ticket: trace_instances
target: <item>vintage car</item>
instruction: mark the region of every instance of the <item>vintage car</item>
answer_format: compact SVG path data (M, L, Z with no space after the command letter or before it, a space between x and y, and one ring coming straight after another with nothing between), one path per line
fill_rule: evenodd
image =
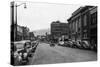
M69 42L72 42L70 43L70 47L75 48L83 48L82 43L81 45L81 41L77 41L73 40Z
M53 47L55 46L55 43L50 43L50 46Z
M68 47L70 47L69 39L67 38L68 39L64 39L64 41L62 42L64 42L63 46Z
M49 41L50 47L54 47L56 43L52 40L50 42Z
M32 53L33 55L32 50L32 46L31 42L26 42L24 46L24 47L26 50L28 54L28 57L32 57Z
M31 52L33 52L34 53L37 47L37 45L40 43L36 40L31 42L32 48Z
M71 41L73 42L72 47L72 48L76 48L77 47L76 43L77 44L75 41Z
M14 57L16 57L19 64L27 64L29 60L29 57L32 57L31 48L32 50L31 46L31 42L29 41L22 41L20 42L16 42L15 45L17 45L17 49L15 53L14 52Z
M20 41L14 42L14 46L15 45L17 49L23 49L25 43L28 42L32 42L29 40L22 40L24 41Z
M81 45L81 41L75 41L76 44L75 44L77 48L83 48L82 43Z
M29 60L28 58L28 54L26 50L27 49L22 49L24 50L18 51L18 60L19 64L27 64Z
M64 46L64 42L61 38L58 43L59 46Z
M73 42L69 40L70 41L65 41L65 46L67 47L71 47L73 43Z
M90 49L91 47L89 42L87 41L82 41L81 43L82 47L86 49Z

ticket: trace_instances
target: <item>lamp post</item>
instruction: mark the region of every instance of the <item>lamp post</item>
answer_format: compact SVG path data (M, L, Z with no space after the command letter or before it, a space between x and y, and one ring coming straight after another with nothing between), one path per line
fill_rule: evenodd
M15 23L16 29L16 35L15 39L17 40L17 23L18 25L17 20L17 7L22 6L20 5L24 5L24 8L28 8L26 7L26 3L22 3L18 5L17 6L17 2L15 6L16 14L15 19L16 19Z
M14 1L13 1L9 4L11 4L10 8L11 6L11 42L15 41L15 34L14 30L15 32L14 27Z

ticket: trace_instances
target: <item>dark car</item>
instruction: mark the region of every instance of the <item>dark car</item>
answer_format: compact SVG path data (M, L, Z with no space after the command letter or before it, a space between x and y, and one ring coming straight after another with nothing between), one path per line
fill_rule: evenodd
M49 43L51 47L54 47L56 42L53 40L52 39Z
M75 40L76 44L75 43L76 47L81 49L82 48L84 47L82 46L81 41L76 41Z
M66 47L71 47L72 46L72 42L70 41L65 41L64 44Z
M72 48L76 48L77 46L76 47L76 42L74 41L70 41L72 42L71 46Z
M24 46L24 47L26 50L28 54L28 57L32 57L32 53L31 50L32 52L32 47L31 42L26 42Z
M31 57L32 56L30 48L31 48L31 43L30 42L26 42L24 45L23 49L19 50L18 53L18 59L20 64L24 65L28 63L29 61L29 57Z
M64 46L64 42L61 38L58 43L59 46Z
M24 64L24 65L28 63L29 59L28 58L28 54L26 49L23 49L19 51L18 52L19 55L18 56L19 64Z
M84 49L90 49L91 47L89 42L87 41L82 41L81 44Z
M39 44L39 41L35 40L31 42L32 46L32 50L30 50L34 53L36 49L38 44Z
M55 46L55 43L50 43L50 46L53 47Z
M13 42L11 42L11 60L12 60L11 64L14 65L14 63L15 65L14 60L16 60L16 57L14 55L17 49Z

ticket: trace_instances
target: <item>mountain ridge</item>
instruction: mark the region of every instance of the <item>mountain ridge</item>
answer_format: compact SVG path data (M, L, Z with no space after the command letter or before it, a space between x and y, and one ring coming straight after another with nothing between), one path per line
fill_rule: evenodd
M35 36L39 35L43 35L47 34L45 33L50 34L50 29L49 28L47 29L43 29L31 31L33 32Z

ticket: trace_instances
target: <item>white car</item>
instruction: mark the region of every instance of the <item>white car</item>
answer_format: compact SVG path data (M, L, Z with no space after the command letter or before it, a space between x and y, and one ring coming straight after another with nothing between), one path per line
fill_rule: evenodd
M82 41L82 46L87 49L88 48L90 48L90 45L88 41Z
M64 45L64 41L60 40L58 44L62 46Z

